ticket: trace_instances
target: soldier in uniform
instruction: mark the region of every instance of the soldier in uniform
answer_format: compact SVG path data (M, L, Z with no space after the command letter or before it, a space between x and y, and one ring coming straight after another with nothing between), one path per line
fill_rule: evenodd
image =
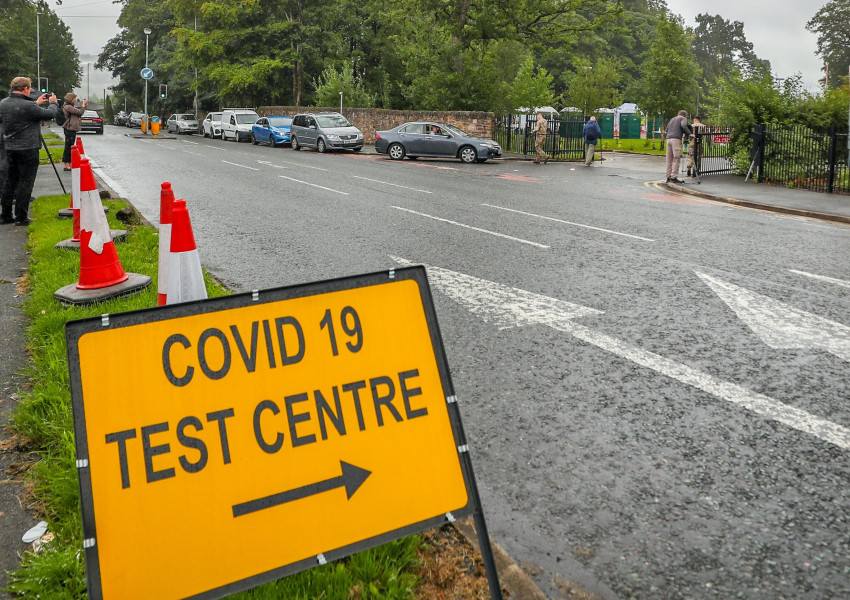
M536 157L534 161L535 164L546 163L548 162L549 158L544 149L545 142L548 128L548 124L543 114L539 112L537 115L537 121L534 130L536 136L535 141Z

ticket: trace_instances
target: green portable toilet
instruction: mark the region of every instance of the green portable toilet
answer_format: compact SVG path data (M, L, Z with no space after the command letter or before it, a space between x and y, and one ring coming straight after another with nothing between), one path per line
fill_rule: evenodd
M636 113L620 113L620 139L641 139L641 116Z
M614 113L602 113L597 115L597 119L599 123L600 127L602 131L602 137L605 139L612 139L613 137Z

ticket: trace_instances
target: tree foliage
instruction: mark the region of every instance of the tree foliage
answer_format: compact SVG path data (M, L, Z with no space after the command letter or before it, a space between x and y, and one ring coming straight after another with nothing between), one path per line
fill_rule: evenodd
M584 114L596 114L601 108L613 108L622 104L622 93L619 88L619 84L623 76L620 69L620 60L604 57L598 60L592 66L587 60L577 63L578 72L570 79L566 102L573 107L577 108Z
M747 74L770 72L770 62L756 57L752 43L748 41L744 32L744 24L740 21L731 21L723 19L720 15L699 14L696 18L697 27L692 30L694 37L693 47L696 59L702 71L701 85L708 86L723 78L730 76L736 71Z
M850 11L850 0L829 0L807 24L806 28L817 35L817 52L829 66L829 83L831 87L838 87L847 82L848 70L850 66Z

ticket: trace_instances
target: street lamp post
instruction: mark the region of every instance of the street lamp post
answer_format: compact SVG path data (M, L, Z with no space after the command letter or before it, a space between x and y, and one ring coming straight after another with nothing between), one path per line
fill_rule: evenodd
M145 129L145 133L146 135L150 128L150 120L148 114L148 79L145 79L145 98L144 107ZM149 28L145 28L144 31L146 38L146 47L145 68L148 69L149 45L149 36L153 31Z
M340 100L340 114L342 114L343 108L343 92L341 91L339 92Z
M37 20L37 81L38 79L37 85L40 92L41 87L40 66L40 12L36 12Z

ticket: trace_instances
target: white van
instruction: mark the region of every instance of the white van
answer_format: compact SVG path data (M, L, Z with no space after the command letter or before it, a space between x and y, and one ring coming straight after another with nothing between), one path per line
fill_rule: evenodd
M261 117L252 109L246 108L227 108L222 111L221 124L221 138L224 140L231 138L238 142L251 140L253 124Z

